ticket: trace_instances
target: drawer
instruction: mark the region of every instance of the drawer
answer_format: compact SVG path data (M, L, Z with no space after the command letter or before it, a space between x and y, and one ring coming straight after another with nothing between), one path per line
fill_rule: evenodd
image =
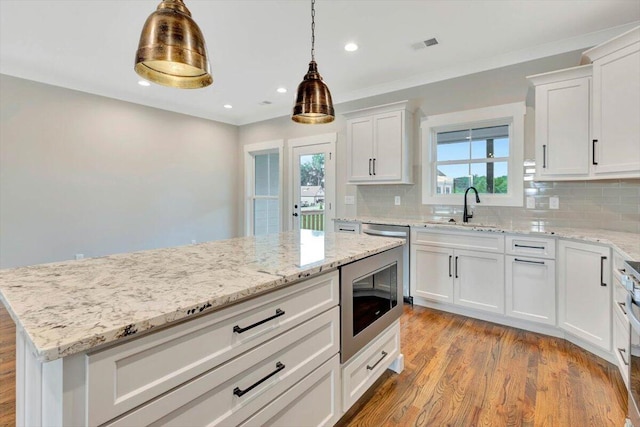
M612 264L613 276L622 282L623 278L622 276L626 274L624 263L625 259L622 254L614 250L612 253L613 260Z
M281 426L286 427L295 426L299 427L332 426L339 420L342 414L340 407L340 394L341 388L339 355L335 355L312 373L242 424L241 427Z
M492 252L503 253L505 244L504 235L491 232L462 232L434 230L412 229L411 244L422 244L434 246L444 246L454 248Z
M539 257L542 258L555 259L555 251L556 241L552 238L541 238L525 236L506 236L505 250L507 254Z
M334 308L301 325L205 374L194 379L181 387L170 391L147 404L119 418L108 426L158 425L169 426L218 426L237 425L278 397L339 352L339 307Z
M614 316L613 331L614 347L614 355L623 379L626 385L629 386L629 371L630 339L630 331L628 322L623 322L619 316Z
M399 321L397 321L386 330L342 367L342 392L343 404L342 409L345 412L361 397L382 374L397 357L400 353L400 326Z
M337 305L339 301L339 277L338 270L324 275L311 278L303 282L180 324L89 355L87 359L88 415L89 424L99 424L115 417L164 393L254 347Z
M614 284L613 297L613 311L621 315L625 322L628 324L627 316L626 299L628 292L617 279L612 280Z
M361 230L361 224L357 222L341 221L334 221L334 232L343 232L347 233L360 234Z

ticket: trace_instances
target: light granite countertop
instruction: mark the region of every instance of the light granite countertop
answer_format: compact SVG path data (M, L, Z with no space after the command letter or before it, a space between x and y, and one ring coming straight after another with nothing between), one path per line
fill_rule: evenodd
M471 222L467 224L455 223L449 223L445 221L424 221L412 219L367 217L354 217L350 218L337 218L336 221L346 221L355 222L430 228L434 229L464 231L477 231L516 234L526 234L543 237L548 236L603 244L608 245L619 252L626 260L640 261L640 234L599 229L567 228L552 228L541 226L527 228L516 224L480 224Z
M186 246L129 253L89 259L0 270L0 300L7 308L17 327L26 333L39 360L50 361L80 352L189 317L216 310L244 299L288 285L305 278L401 245L402 241L398 239L304 230L258 237L245 237Z

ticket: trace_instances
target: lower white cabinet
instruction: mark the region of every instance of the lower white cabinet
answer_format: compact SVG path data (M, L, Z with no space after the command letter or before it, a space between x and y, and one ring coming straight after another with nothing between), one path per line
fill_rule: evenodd
M427 299L451 303L453 302L453 266L452 262L454 250L453 249L422 245L411 245L411 270L410 275L411 295L421 297Z
M400 354L400 323L397 321L342 366L342 392L343 404L342 409L345 412L361 397L392 363L394 363Z
M484 252L461 250L455 250L453 259L454 267L454 303L459 305L496 313L504 313L504 255Z
M356 234L360 234L361 225L359 222L349 221L345 221L335 220L334 223L334 231L337 232Z
M504 313L504 254L454 249L423 245L411 245L411 277L412 295L435 301L451 303L476 309L497 313Z
M556 325L556 293L555 270L555 260L544 259L521 256L505 256L506 293L506 315L513 317L551 325Z
M300 427L333 426L339 419L342 413L340 396L341 388L339 355L336 355L270 404L240 425L244 427L276 426L289 427L293 426Z
M237 425L295 385L325 361L338 354L340 342L339 337L339 307L334 308L267 342L174 390L169 392L108 424L110 426L154 425L173 426L199 425L216 426Z
M610 251L608 247L570 241L561 240L558 247L559 251L559 326L570 333L606 351L611 351L611 324L612 292Z

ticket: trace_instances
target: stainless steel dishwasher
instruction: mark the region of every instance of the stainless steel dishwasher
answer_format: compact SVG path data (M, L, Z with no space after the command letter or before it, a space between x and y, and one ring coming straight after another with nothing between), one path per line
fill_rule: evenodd
M402 279L403 287L403 300L408 303L413 304L413 298L410 293L409 279L410 253L409 255L410 233L410 226L405 226L389 225L370 223L362 223L361 233L378 236L391 237L395 237L404 239L405 243L403 247L403 275Z

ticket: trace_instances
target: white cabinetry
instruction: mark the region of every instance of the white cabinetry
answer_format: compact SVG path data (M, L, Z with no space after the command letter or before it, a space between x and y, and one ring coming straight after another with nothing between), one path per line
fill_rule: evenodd
M640 26L620 36L584 52L582 62L587 65L528 77L535 86L535 112L536 180L600 179L609 178L640 178L640 85Z
M640 176L640 27L639 27L586 52L582 55L593 62L593 138L594 152L592 160L593 166L593 174L602 178L609 177Z
M401 102L373 108L346 113L347 121L347 172L349 182L359 184L412 184L412 177L411 150L413 127L413 115L407 108L407 102Z
M505 273L506 279L506 312L508 316L551 325L556 325L556 293L555 270L555 240L543 238L511 236L507 236L506 241Z
M433 301L445 302L495 313L504 313L504 236L493 233L484 233L476 232L470 233L460 232L446 233L435 231L414 230L412 234L411 255L411 286L412 296Z
M591 65L579 67L528 77L535 86L535 143L537 164L536 171L536 178L541 180L550 179L556 180L583 178L589 176L590 142L590 101Z
M360 234L361 226L360 222L350 221L345 221L335 220L334 223L334 231L339 232L355 234Z
M602 246L559 240L559 325L568 332L606 351L611 351L611 277L610 248Z

